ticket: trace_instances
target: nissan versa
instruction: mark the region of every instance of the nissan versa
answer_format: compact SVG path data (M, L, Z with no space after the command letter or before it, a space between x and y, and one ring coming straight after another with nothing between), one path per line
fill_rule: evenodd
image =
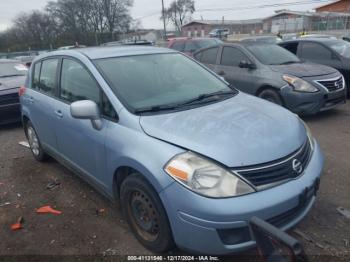
M146 247L155 252L163 252L175 246L193 252L213 254L229 254L253 247L255 243L250 233L248 222L252 216L257 216L284 230L293 226L305 216L313 205L323 167L323 153L307 127L298 116L279 106L256 97L239 92L203 66L175 50L139 46L135 47L105 47L58 51L41 56L34 61L24 87L19 90L24 127L34 158L41 161L50 155L77 173L110 198L119 200L125 217L138 240Z
M194 54L194 57L223 77L230 83L242 91L262 98L283 106L294 112L301 115L312 114L331 109L346 102L346 88L344 78L337 70L327 66L302 62L298 57L277 45L254 42L242 42L234 44L227 44L200 50Z

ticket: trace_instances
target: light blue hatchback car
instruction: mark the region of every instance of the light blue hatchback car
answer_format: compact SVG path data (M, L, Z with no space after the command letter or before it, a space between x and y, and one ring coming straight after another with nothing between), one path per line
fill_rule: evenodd
M146 247L155 252L164 252L175 246L195 253L228 254L254 247L255 243L249 228L249 221L252 216L257 216L284 230L293 226L305 216L313 205L323 167L323 154L304 123L294 114L279 106L238 91L208 69L182 54L172 50L152 47L125 47L88 48L53 52L38 57L33 63L25 85L20 90L22 117L25 130L34 157L41 162L49 155L74 171L111 199L120 201L124 215L137 239Z

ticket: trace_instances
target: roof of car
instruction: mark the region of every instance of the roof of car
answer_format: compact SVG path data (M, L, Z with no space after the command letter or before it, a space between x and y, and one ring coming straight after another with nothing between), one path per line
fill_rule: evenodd
M338 39L326 38L313 38L309 37L311 38L301 38L289 40L284 41L279 44L281 44L285 43L300 42L310 42L310 41L323 43L340 41L342 41Z
M101 47L97 47L79 48L67 50L58 51L50 52L44 56L63 55L72 55L78 53L82 54L93 60L98 59L114 57L130 56L135 55L155 54L164 53L175 53L176 51L170 49L148 46L105 46Z

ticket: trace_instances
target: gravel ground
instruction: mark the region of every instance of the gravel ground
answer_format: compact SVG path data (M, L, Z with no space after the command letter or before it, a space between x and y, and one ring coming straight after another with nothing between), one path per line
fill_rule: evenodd
M0 207L0 256L25 255L72 255L76 256L93 255L151 255L151 253L141 246L129 231L127 224L123 221L120 209L117 204L113 204L95 191L91 187L62 166L53 160L43 163L39 163L34 160L29 150L18 145L19 141L26 140L22 129L18 124L0 128L0 205L6 202L12 203L7 206ZM290 233L303 243L307 254L314 260L318 260L322 256L326 261L333 260L339 260L350 261L350 219L346 218L337 212L337 207L350 208L350 102L334 110L310 117L304 118L323 149L326 157L326 163L319 193L315 206L305 219ZM45 205L49 205L63 212L61 216L36 214L35 209ZM21 215L24 219L24 229L14 232L9 228ZM61 185L51 190L46 189L47 184L56 180L60 181ZM174 254L182 254L179 250ZM253 254L254 250L246 253Z

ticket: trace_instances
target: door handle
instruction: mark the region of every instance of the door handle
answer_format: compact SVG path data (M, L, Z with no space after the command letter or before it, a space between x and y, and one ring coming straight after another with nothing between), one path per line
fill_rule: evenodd
M54 111L55 115L59 118L63 118L63 114L62 114L61 110L58 110Z
M224 71L220 71L219 70L218 75L223 76L225 75L225 72Z

